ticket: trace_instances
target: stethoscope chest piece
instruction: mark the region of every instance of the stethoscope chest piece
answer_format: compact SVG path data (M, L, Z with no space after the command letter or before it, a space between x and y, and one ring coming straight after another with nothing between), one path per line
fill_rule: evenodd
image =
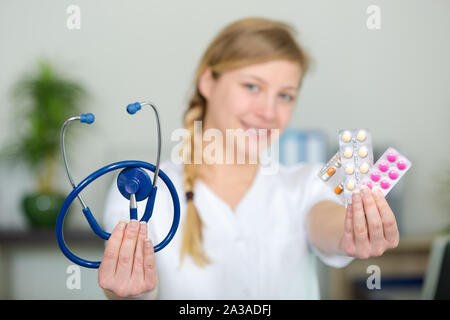
M152 186L152 182L150 176L141 168L127 168L122 170L118 176L117 181L117 185L120 192L126 199L130 200L132 194L134 194L137 201L141 201L149 197L153 189Z

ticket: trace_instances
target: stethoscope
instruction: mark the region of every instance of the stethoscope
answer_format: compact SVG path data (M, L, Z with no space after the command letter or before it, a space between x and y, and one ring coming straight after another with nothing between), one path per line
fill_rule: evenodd
M90 226L94 233L105 240L109 239L110 233L103 231L90 210L81 197L80 192L93 181L107 173L115 170L122 169L117 178L117 185L120 192L126 199L130 200L130 219L137 219L137 202L148 199L146 205L144 213L140 221L148 222L152 215L154 204L156 198L157 188L156 183L159 176L166 185L171 195L173 203L174 215L172 225L166 237L158 244L154 248L154 252L157 252L164 248L173 238L178 228L180 216L180 205L178 195L174 186L170 179L160 168L161 138L160 122L157 110L153 103L144 102L128 104L127 109L128 114L133 114L140 110L143 106L149 106L154 110L156 118L158 135L158 145L157 162L156 166L146 162L132 160L116 162L108 165L92 173L76 186L70 172L65 152L64 138L66 130L69 124L74 121L80 121L81 123L92 124L95 119L93 113L82 114L79 116L72 117L65 121L61 129L60 138L60 145L64 164L67 175L73 189L64 202L59 212L56 222L56 235L58 244L61 250L66 257L73 262L81 266L89 268L98 268L100 265L100 261L91 261L80 258L71 252L67 247L64 240L63 231L63 225L65 217L70 206L74 199L77 197L82 206L82 211ZM154 172L153 183L151 179L144 169Z

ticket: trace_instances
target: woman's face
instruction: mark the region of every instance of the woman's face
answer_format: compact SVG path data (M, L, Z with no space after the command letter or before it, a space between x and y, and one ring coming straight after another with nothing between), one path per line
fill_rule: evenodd
M222 73L218 79L213 78L209 69L200 77L199 86L200 91L207 101L205 120L203 124L203 129L215 128L221 131L225 140L227 129L242 129L248 137L248 142L263 146L262 139L267 139L267 147L271 142L271 135L275 136L275 129L279 129L279 136L288 125L298 92L301 76L301 66L296 62L285 60L273 60L268 62L247 66ZM238 148L236 152L244 152L248 156L249 144L245 142L245 148Z

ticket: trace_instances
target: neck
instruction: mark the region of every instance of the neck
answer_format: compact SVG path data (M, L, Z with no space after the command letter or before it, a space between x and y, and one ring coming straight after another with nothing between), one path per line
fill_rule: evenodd
M244 156L243 163L238 163L238 152L243 152L238 150L236 140L234 146L233 159L232 163L228 163L226 158L227 148L225 140L222 145L223 150L222 151L223 158L218 163L210 159L204 159L204 151L213 141L203 141L203 135L205 131L211 128L210 123L206 115L201 127L197 129L202 133L194 140L198 141L201 138L201 144L196 144L193 149L199 148L201 158L203 159L202 164L195 166L196 176L204 181L220 185L232 183L245 183L253 180L257 173L259 166L259 161L254 159L250 160L250 156L247 154ZM225 137L226 133L223 133L223 137Z
M196 176L206 182L221 184L226 184L226 185L248 181L252 181L256 175L258 170L259 164L201 164L196 169Z

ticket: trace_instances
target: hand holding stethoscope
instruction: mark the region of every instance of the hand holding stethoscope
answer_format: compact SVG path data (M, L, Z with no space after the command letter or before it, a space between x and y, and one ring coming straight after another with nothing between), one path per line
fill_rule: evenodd
M63 224L68 209L75 198L79 200L83 208L82 210L92 230L100 237L107 240L112 236L116 238L108 242L105 253L109 254L107 250L118 241L120 234L124 237L130 236L135 231L144 228L143 222L140 228L137 219L137 202L147 199L145 211L140 221L148 222L152 215L157 189L156 183L159 176L167 186L173 200L174 216L172 225L166 237L156 246L146 249L156 252L164 248L174 236L178 227L180 216L180 208L179 199L175 188L168 176L160 169L161 135L158 113L154 104L145 102L137 103L127 105L128 114L134 114L145 106L150 106L154 111L156 116L158 136L158 144L157 165L155 166L147 162L131 160L112 163L94 172L76 186L70 173L65 153L64 138L67 127L72 121L78 120L83 123L90 124L94 122L94 115L90 113L70 118L63 124L60 137L62 155L67 174L73 189L64 201L56 221L56 235L59 247L66 257L75 263L88 268L99 268L100 262L91 261L80 258L71 252L65 244L63 234ZM119 223L112 234L103 231L79 193L94 180L107 173L119 169L123 169L118 176L117 185L120 192L126 199L130 200L130 222L124 231L126 223ZM144 168L154 172L153 184ZM134 241L134 245L139 247L139 242ZM147 236L145 223L145 238ZM133 245L127 242L128 246ZM145 245L143 240L141 245Z

